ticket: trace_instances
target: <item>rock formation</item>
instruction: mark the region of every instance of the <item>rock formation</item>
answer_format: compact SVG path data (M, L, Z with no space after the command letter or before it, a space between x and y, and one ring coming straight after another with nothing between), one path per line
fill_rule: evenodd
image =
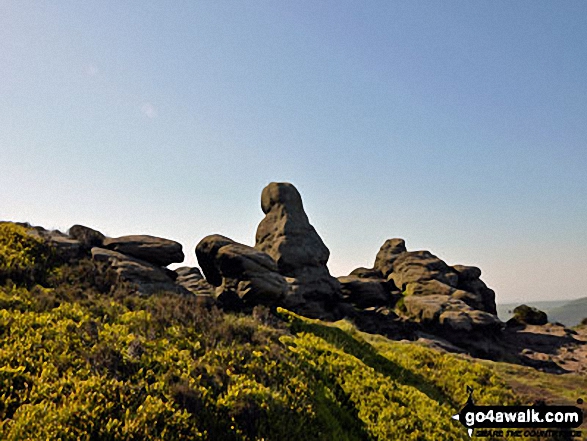
M322 317L330 311L334 311L341 298L340 285L336 278L331 276L326 265L329 257L329 251L316 231L310 223L304 210L300 194L292 184L272 182L262 190L261 207L266 216L257 227L255 248L269 255L277 264L279 273L287 278L290 288L285 304L297 311L315 317Z
M344 301L352 304L360 308L364 308L382 306L393 306L394 300L398 299L392 297L388 284L382 279L364 278L353 276L348 276L344 277L339 277L338 280L341 285L341 289Z
M81 225L73 225L68 231L69 236L76 240L80 242L84 248L89 249L96 247L103 247L103 244L106 237L100 232L91 228Z
M97 247L91 249L92 257L95 261L105 263L117 273L120 282L126 282L133 285L137 293L144 295L148 295L163 291L170 291L185 294L189 293L186 289L175 283L172 272L166 268L158 267L148 262L114 251Z
M503 325L496 316L495 295L480 279L481 271L475 267L460 265L450 266L428 251L407 251L404 239L388 239L378 252L373 270L359 269L354 271L371 274L377 271L402 293L401 309L408 319L424 324L432 332L455 332L485 331L498 332Z
M216 287L216 296L221 303L233 305L240 299L247 305L254 305L258 304L273 305L283 300L288 290L288 286L283 276L278 273L277 264L269 255L253 248L233 241L221 235L213 235L203 238L196 247L196 255L208 282Z
M299 191L290 183L270 183L261 194L261 208L266 215L257 228L254 248L220 235L205 236L197 245L195 252L201 269L184 266L173 271L165 266L185 259L181 244L171 240L145 235L136 235L108 238L98 231L81 225L73 225L66 234L24 224L29 235L45 240L59 262L70 262L91 257L99 266L114 272L118 282L130 285L140 295L169 292L198 297L207 305L216 304L226 309L250 311L254 305L283 306L307 317L335 320L345 317L363 331L382 334L391 338L417 340L447 350L496 359L504 359L555 372L564 372L566 366L584 370L587 350L563 352L552 348L554 344L567 349L587 341L587 331L577 340L575 331L558 324L548 323L545 313L523 305L515 309L515 315L505 326L496 315L495 293L481 279L481 270L475 266L449 265L429 251L408 251L404 239L396 238L385 241L376 256L373 268L358 267L348 275L337 279L331 276L327 267L329 250L308 220Z
M524 304L518 306L513 310L514 314L512 318L507 322L508 326L523 325L544 325L548 323L548 318L546 313L534 307L528 306Z
M396 258L401 254L407 251L404 240L399 238L393 238L387 240L381 247L376 256L376 259L374 265L374 269L380 272L383 278L387 278L393 270L393 264Z
M78 258L82 254L83 248L81 243L77 240L57 230L47 230L41 227L33 227L29 224L19 224L28 228L28 234L34 237L44 240L54 251L56 257L63 261L69 261Z
M160 266L166 266L172 263L178 263L184 261L184 255L182 249L182 245L175 241L147 235L132 235L115 238L107 238L102 241L105 248L125 254L148 262Z

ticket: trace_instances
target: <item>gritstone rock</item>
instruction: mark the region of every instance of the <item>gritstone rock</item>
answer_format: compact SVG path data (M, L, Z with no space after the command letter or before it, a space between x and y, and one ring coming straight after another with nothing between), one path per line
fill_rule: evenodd
M392 297L387 284L383 279L363 278L352 276L338 277L341 286L341 290L345 301L355 305L360 308L364 308L380 306L392 306Z
M207 304L213 304L215 296L215 287L208 283L206 279L202 275L198 267L190 267L184 266L174 270L176 274L176 283L189 291L198 297L204 299Z
M393 264L396 258L401 254L407 251L404 240L400 238L393 238L387 240L381 247L376 256L374 268L382 273L383 278L387 278L393 270Z
M132 284L140 294L148 295L163 291L169 291L184 294L190 294L187 290L174 282L175 273L170 270L156 266L148 262L114 251L97 247L91 249L92 258L98 262L103 262L109 265L117 274L120 281Z
M513 311L514 315L508 322L509 325L515 323L531 325L544 325L548 323L548 318L546 313L534 307L528 306L524 304L516 307Z
M208 282L217 287L216 294L220 302L231 302L236 296L246 304L252 305L259 304L272 305L281 301L287 293L288 286L283 276L278 273L275 261L268 255L256 249L233 241L223 236L217 235L213 235L203 238L196 247L196 254L200 265Z
M298 311L316 317L329 310L334 310L336 305L341 300L340 283L330 274L326 265L329 257L329 251L316 231L310 223L304 210L300 194L291 183L273 183L264 188L261 197L262 210L266 215L257 228L255 248L271 256L277 264L279 273L286 277L291 288L285 305Z
M130 235L116 238L107 238L102 242L105 248L125 254L148 262L160 266L166 266L172 263L178 263L184 261L184 254L182 250L182 245L177 242L170 240L147 235Z
M106 237L100 232L91 228L81 225L74 225L69 229L68 233L70 237L77 240L81 243L84 248L89 249L93 247L102 247L104 240Z

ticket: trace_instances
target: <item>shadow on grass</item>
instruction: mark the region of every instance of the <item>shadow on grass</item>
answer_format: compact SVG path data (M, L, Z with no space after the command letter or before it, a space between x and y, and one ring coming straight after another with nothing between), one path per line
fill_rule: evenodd
M356 339L341 329L316 323L309 323L297 318L290 318L291 322L291 330L296 333L301 332L311 333L322 338L334 346L355 357L365 364L381 374L393 378L400 383L415 388L433 400L441 404L447 403L453 407L457 408L459 404L454 402L440 390L432 385L423 377L393 362L379 354L374 349L369 343L360 341Z

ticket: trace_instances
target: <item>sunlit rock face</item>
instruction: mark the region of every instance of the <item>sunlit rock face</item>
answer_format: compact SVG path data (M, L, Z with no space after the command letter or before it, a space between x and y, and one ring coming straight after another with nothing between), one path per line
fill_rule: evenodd
M289 183L278 183L272 182L262 190L261 206L265 216L257 228L255 248L270 255L277 264L279 273L286 277L290 287L285 305L312 316L321 316L336 309L336 305L341 299L340 285L337 279L331 276L326 265L329 257L329 250L309 221L303 207L301 196L295 187Z

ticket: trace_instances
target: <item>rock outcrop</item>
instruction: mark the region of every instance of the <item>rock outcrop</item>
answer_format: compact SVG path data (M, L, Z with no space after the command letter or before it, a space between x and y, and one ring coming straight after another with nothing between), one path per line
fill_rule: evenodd
M338 277L344 301L352 304L359 308L365 308L383 306L392 306L399 296L392 297L389 287L385 280L372 278L364 278L352 276Z
M158 267L148 262L114 251L97 247L91 249L92 257L95 261L105 263L116 272L120 282L125 282L131 284L139 294L148 295L163 291L177 292L183 294L190 294L186 289L175 283L174 277L175 273L165 268Z
M147 235L131 235L115 238L107 238L102 241L105 248L125 254L148 262L160 266L166 266L172 263L181 263L184 259L184 255L182 249L182 245L175 241Z
M495 293L492 289L488 288L484 282L480 279L481 275L481 270L473 266L455 265L451 268L455 270L458 276L458 283L457 288L459 291L454 293L452 297L459 298L472 307L478 309L497 315L495 297Z
M201 273L200 269L196 267L190 267L184 266L174 270L177 276L175 282L198 297L204 300L205 303L210 305L214 303L215 293L215 287L208 283Z
M381 247L376 256L376 259L374 265L374 269L382 273L383 278L387 278L393 271L393 263L398 256L407 251L404 240L400 238L393 238L387 240Z
M357 268L356 273L373 275L376 270L385 278L392 288L396 287L402 294L400 311L407 319L421 324L430 332L462 340L465 334L478 335L494 335L502 330L504 324L496 317L495 294L480 280L481 272L477 267L460 265L450 266L428 251L407 251L404 239L393 238L386 241L378 252L373 270Z
M228 238L218 235L213 235L203 238L196 247L196 255L208 282L216 287L216 297L222 304L233 305L240 299L246 305L255 305L259 304L270 305L276 304L283 300L288 290L288 286L284 277L278 273L277 264L269 255L251 247L235 242Z
M537 308L529 306L523 304L518 306L513 310L514 314L512 318L508 322L508 326L517 325L546 325L548 322L548 317L546 313L542 311Z
M80 242L83 247L89 250L94 247L103 247L104 240L106 239L105 235L98 231L88 227L81 225L73 225L68 231L69 236L74 239Z
M255 248L269 255L276 262L279 273L287 278L290 288L285 305L297 311L315 317L321 317L328 311L333 311L342 298L339 281L331 276L326 265L329 257L329 251L316 231L310 223L304 210L300 194L292 184L273 182L264 188L261 197L261 207L266 216L257 227Z
M41 227L33 227L28 224L19 224L28 228L27 233L32 236L44 240L54 251L56 257L63 261L69 261L80 257L83 251L81 242L57 230L47 230Z
M443 261L428 251L415 251L411 252L404 252L394 257L392 271L388 276L401 291L408 295L430 295L434 294L445 295L450 295L455 291L458 284L458 275Z

